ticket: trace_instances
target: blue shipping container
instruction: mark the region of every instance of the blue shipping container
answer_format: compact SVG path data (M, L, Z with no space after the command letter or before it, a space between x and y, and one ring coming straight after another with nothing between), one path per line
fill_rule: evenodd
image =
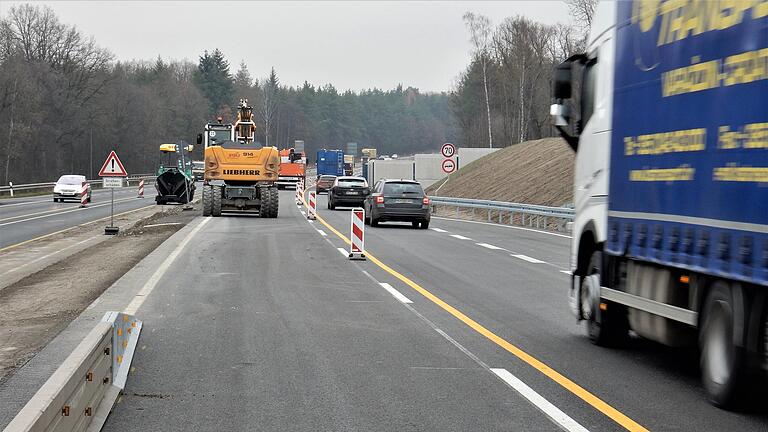
M618 2L612 139L611 148L607 253L614 254L763 285L768 285L768 15L766 5L759 2L727 19L713 21L708 7L678 11L644 8L644 2ZM673 27L667 18L680 15L692 18L685 29ZM679 8L695 8L698 3L680 2Z
M317 175L332 175L339 176L343 175L343 159L344 153L340 150L324 150L317 150Z

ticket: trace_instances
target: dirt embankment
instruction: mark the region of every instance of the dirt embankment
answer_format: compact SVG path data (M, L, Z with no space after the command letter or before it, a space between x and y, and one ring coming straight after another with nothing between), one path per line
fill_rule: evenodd
M561 138L547 138L523 143L505 148L479 159L464 167L454 174L445 182L439 181L427 189L428 195L481 199L554 206L560 206L573 202L573 177L574 153Z

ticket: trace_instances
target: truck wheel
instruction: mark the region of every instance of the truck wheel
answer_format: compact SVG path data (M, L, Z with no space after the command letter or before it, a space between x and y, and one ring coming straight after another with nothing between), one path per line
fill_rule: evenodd
M212 186L208 185L204 185L202 193L202 212L204 217L209 217L212 213Z
M602 252L598 250L592 253L586 275L581 278L580 287L580 297L582 316L586 322L588 336L593 343L599 346L616 346L624 342L628 337L628 323L625 309L620 305L613 303L607 303L605 310L601 310L600 289L601 285L600 276L600 268L602 261Z
M734 302L731 287L723 281L717 281L713 285L708 294L703 307L702 325L700 332L700 361L703 383L711 402L719 407L727 407L734 402L740 385L742 376L741 372L744 361L744 350L735 345L734 336L735 317L734 312Z
M768 376L768 310L766 310L763 316L763 326L765 333L763 333L763 342L764 340L763 349L763 368ZM766 302L766 309L768 309L768 301Z
M212 203L211 214L213 217L217 217L221 216L222 208L222 188L218 186L212 186Z

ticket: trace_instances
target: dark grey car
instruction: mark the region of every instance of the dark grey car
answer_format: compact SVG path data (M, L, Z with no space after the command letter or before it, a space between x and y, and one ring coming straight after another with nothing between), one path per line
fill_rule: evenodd
M429 199L418 182L410 180L381 180L372 187L371 194L364 200L364 206L367 223L374 227L379 223L388 221L411 222L413 227L428 228L430 220L430 212Z

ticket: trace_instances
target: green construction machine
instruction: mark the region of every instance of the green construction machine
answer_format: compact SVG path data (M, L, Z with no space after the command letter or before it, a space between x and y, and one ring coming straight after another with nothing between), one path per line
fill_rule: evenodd
M191 201L194 197L195 187L194 178L192 172L191 160L185 160L184 156L182 152L191 150L191 145L186 149L181 147L176 144L162 144L159 149L165 156L158 169L155 185L158 194L155 198L158 205L166 204L172 202L185 204Z

